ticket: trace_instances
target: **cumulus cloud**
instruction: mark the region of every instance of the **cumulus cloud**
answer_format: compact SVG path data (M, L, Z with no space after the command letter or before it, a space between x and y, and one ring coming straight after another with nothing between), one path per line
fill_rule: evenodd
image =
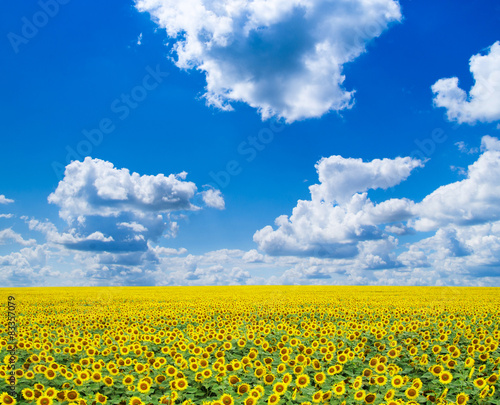
M208 104L224 110L232 110L231 103L240 101L258 109L264 120L272 116L284 117L288 122L313 117L319 117L329 111L346 109L352 107L354 91L344 89L343 65L352 61L366 50L366 44L383 33L392 22L400 21L402 17L399 2L392 0L315 0L311 1L299 0L276 1L258 0L199 0L187 1L165 0L135 0L138 11L149 12L159 26L166 29L168 35L176 41L173 50L176 55L176 64L179 68L188 69L196 68L205 74L207 86L204 96Z
M368 197L366 191L370 189L386 189L394 186L406 179L415 168L422 166L422 162L412 158L378 159L365 163L360 159L344 158L339 156L320 159L316 166L320 183L310 186L311 200L299 200L290 218L284 214L275 220L276 230L268 225L254 234L254 240L260 249L271 255L289 255L344 258L356 256L359 252L359 242L367 240L386 238L378 225L407 220L412 217L413 202L407 199L391 199L375 205Z
M4 244L8 241L10 241L26 246L34 245L37 241L34 239L25 240L20 234L14 231L10 228L6 228L8 229L0 230L0 244Z
M435 106L447 108L447 116L449 120L464 123L472 124L478 121L483 122L491 122L500 120L500 42L498 41L488 48L488 53L484 55L478 54L472 56L469 63L471 72L474 79L474 84L468 93L459 87L459 82L457 77L447 78L438 80L431 88L435 95L434 100Z
M94 198L82 203L92 215L79 215L71 210L68 214L68 227L60 232L52 222L21 217L32 232L41 232L47 242L39 246L24 247L34 243L10 229L0 232L0 241L21 243L20 251L0 257L0 284L5 285L165 285L295 284L344 285L352 284L375 285L500 285L500 187L500 140L486 135L481 141L479 158L468 167L465 179L440 187L418 202L403 198L372 201L373 190L394 187L409 177L423 163L407 158L385 159L366 162L336 156L320 160L316 166L320 182L310 187L311 200L299 200L290 217L281 216L276 219L276 228L266 226L253 235L259 249L244 250L224 249L198 254L189 253L186 249L164 247L154 243L152 231L155 223L147 219L166 216L162 222L176 222L175 211L150 210L151 217L142 217L132 202L121 200L121 209L104 210L102 216L96 215L92 204L106 204ZM92 175L84 181L71 181L76 195L93 180ZM186 172L174 176L179 181L186 179Z
M0 214L0 218L6 218L8 219L13 217L13 214Z
M190 202L197 194L197 187L193 182L185 181L187 173L172 174L142 175L131 173L127 168L117 169L112 163L88 157L82 162L78 161L71 162L66 168L64 177L54 192L48 196L48 201L59 206L59 215L68 223L69 228L62 233L49 224L43 224L35 221L31 223L32 227L45 233L51 242L60 244L71 249L94 252L144 252L149 250L149 242L157 242L162 236L175 238L178 228L175 212L198 210L202 208ZM220 191L213 191L208 197L208 206L224 203ZM202 193L204 200L207 195Z
M482 137L481 148L484 152L468 169L466 179L442 186L424 198L415 208L415 214L419 217L413 222L413 227L419 231L431 231L449 224L460 225L472 225L500 219L500 140L489 136Z
M254 234L254 239L260 250L266 253L266 263L281 255L297 256L297 261L280 275L268 280L275 284L339 284L452 285L497 285L500 272L500 140L485 135L481 142L481 155L467 170L467 178L440 187L418 202L403 198L385 200L376 204L369 200L365 190L380 187L390 187L405 179L415 167L421 166L420 162L412 160L387 161L392 177L377 169L380 163L352 161L338 157L321 160L317 168L321 182L310 187L312 200L299 200L290 218L284 215L276 219L277 230L268 225ZM398 239L412 233L411 242L402 245ZM344 170L349 170L352 181L342 175ZM334 167L324 168L320 165L334 162ZM432 232L431 237L421 232Z
M220 190L213 189L209 189L202 192L202 196L203 200L207 206L221 210L225 209L225 202L223 198Z
M264 255L260 254L256 249L251 249L250 251L246 252L243 256L243 260L247 263L256 263L263 262L264 260Z
M9 199L4 196L6 195L0 195L0 204L6 204L13 203L14 201L13 199Z

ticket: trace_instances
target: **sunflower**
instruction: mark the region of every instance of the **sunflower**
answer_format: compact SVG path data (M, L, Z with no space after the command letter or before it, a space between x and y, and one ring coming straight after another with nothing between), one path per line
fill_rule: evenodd
M96 382L100 382L102 378L102 376L100 372L96 371L97 372L92 373L91 377L92 381Z
M266 369L263 367L257 367L254 372L255 377L260 378L266 373Z
M55 398L57 394L58 391L53 388L49 388L45 391L44 395L45 395L51 398Z
M358 377L357 376L352 384L352 388L356 390L360 389L362 385L362 378L363 377L359 376Z
M384 396L384 400L388 401L392 400L395 396L396 392L394 389L389 389Z
M365 396L364 401L367 404L373 404L375 402L376 398L376 394L374 393L370 393Z
M151 385L146 381L140 381L137 386L137 390L141 393L146 393L150 391ZM178 385L177 385L177 389L181 389Z
M366 395L366 394L364 390L357 390L354 395L354 399L357 401L363 401Z
M220 402L224 405L234 405L234 401L233 397L229 394L223 394L220 399Z
M439 381L443 384L448 384L452 382L453 376L449 371L443 371L439 376Z
M0 396L0 403L2 404L11 405L15 405L17 402L18 401L8 394L4 392Z
M29 388L26 388L22 390L21 393L24 399L30 400L34 399L34 396L35 394L33 390Z
M79 397L79 393L75 390L71 390L66 392L66 397L68 401L76 401Z
M333 388L333 393L338 396L339 396L343 395L346 391L346 386L344 382L340 382L340 383L335 384Z
M465 368L471 368L473 367L475 362L474 358L468 357L465 362L464 365Z
M484 388L486 384L486 380L483 378L478 378L473 381L475 387L479 388L480 389Z
M486 385L481 391L479 395L479 398L484 399L487 395L489 391L490 387Z
M144 405L144 402L138 397L134 396L132 397L131 397L129 401L129 405Z
M322 401L323 395L323 391L321 390L316 392L315 392L312 397L312 402L314 403L318 403Z
M37 399L36 405L53 405L53 399L47 396L43 395ZM7 402L3 402L1 403L7 404Z
M132 385L135 379L132 375L127 375L123 378L122 383L127 386L129 385Z
M108 397L100 393L96 393L95 399L98 405L99 404L106 404L107 402Z
M290 373L286 373L283 377L282 382L283 380L283 383L287 384L287 385L291 383L293 378L291 374Z
M247 397L244 401L244 405L256 405L257 401L255 398L250 396L251 397Z
M268 405L273 405L277 404L280 400L281 398L278 394L274 393L270 395L268 399Z
M496 374L491 374L486 380L486 381L488 384L493 385L498 381L499 376Z
M399 388L403 386L404 384L404 378L399 375L395 375L391 380L391 385L395 388Z
M405 390L405 395L408 399L412 400L416 399L419 395L419 390L414 387L409 387L409 388Z
M375 383L379 386L384 386L387 382L387 377L384 375L380 375L375 378Z
M326 378L325 374L322 372L318 372L320 373L316 373L314 377L314 381L319 385L323 384L325 382Z
M264 382L266 385L270 385L273 384L274 380L275 380L275 376L272 374L266 374L264 378Z
M442 366L438 365L435 365L430 368L430 371L434 376L439 377L440 374L444 371Z
M237 389L238 394L242 395L249 392L250 390L250 385L246 383L242 383L244 384L240 384Z
M113 386L114 382L113 378L111 376L107 376L103 378L103 381L105 385L109 387L112 386Z
M456 404L459 405L463 405L467 404L468 400L469 400L469 396L467 394L463 393L459 393L456 397Z
M305 374L300 374L302 375L297 376L296 381L296 386L299 388L303 388L309 385L310 381L309 376Z

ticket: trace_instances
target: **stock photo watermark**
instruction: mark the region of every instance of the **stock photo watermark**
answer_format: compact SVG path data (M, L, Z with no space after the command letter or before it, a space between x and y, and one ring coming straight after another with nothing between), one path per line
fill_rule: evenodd
M84 139L80 140L74 148L66 144L66 152L65 163L54 161L51 165L58 179L63 180L66 165L75 160L82 160L85 156L89 156L95 148L99 146L103 141L105 135L109 135L116 130L116 123L127 119L130 115L132 110L136 109L147 97L148 93L156 89L170 73L162 71L159 64L154 69L148 65L145 69L147 73L143 78L140 84L135 86L128 92L122 94L111 102L110 110L115 116L102 118L96 127L89 130L83 128L82 133Z
M33 14L30 18L23 16L21 20L22 25L18 33L14 32L9 32L7 36L12 48L17 55L20 51L21 45L27 45L29 41L36 37L41 29L43 29L49 22L53 18L57 16L62 6L68 4L71 0L47 0L45 1L41 0L37 3L40 9Z

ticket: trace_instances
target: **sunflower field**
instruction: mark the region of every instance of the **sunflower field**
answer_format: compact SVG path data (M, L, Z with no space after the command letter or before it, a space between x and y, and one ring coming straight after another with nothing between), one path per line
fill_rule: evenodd
M118 404L122 405L181 404L211 405L306 404L500 404L498 381L500 374L500 290L496 288L286 286L229 286L225 287L161 287L33 288L1 289L3 315L0 332L0 404L81 405ZM15 297L15 321L8 317L8 298Z

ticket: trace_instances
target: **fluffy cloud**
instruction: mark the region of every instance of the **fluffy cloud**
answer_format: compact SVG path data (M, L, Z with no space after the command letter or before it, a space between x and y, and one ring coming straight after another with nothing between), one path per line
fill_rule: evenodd
M144 252L149 250L149 242L157 242L161 236L175 236L178 228L175 212L202 209L190 201L198 194L196 184L184 180L188 174L184 172L176 175L142 175L131 173L126 168L116 169L112 163L88 157L83 162L75 161L66 166L65 175L55 191L48 196L48 201L59 206L59 215L69 224L69 229L60 235L52 225L33 222L30 226L45 233L50 242L60 244L71 249L98 252ZM220 206L225 203L219 191L213 190L211 194L201 194L208 206L215 205Z
M150 233L152 225L137 214L134 204L127 202L116 212L105 211L105 215L80 215L70 211L67 218L74 218L62 233L51 222L21 217L32 232L40 232L47 240L42 246L22 247L19 251L0 257L0 284L5 285L164 285L295 284L432 285L500 285L500 187L500 140L486 135L481 142L481 155L467 168L466 179L440 187L418 203L404 198L375 202L367 198L372 189L392 187L403 181L417 168L422 166L421 162L407 158L386 159L367 162L337 156L321 160L316 166L321 182L310 187L311 199L298 202L290 218L283 216L277 218L277 230L267 226L254 234L259 250L224 249L193 255L184 248L175 249L156 245ZM0 232L0 240L18 240L27 246L35 241L8 229ZM153 210L154 215L176 215L171 211L164 213ZM176 176L178 181L185 180L184 173ZM92 206L95 200L89 199L85 204ZM131 236L127 246L124 234ZM75 180L72 184L86 185Z
M220 190L210 189L201 192L203 200L208 207L217 208L215 209L223 210L225 207L225 202L223 198Z
M458 77L447 78L438 80L432 87L432 90L435 95L434 100L435 106L447 108L447 116L449 120L453 120L459 123L467 123L472 124L478 121L485 122L490 122L500 120L500 42L496 41L491 47L490 46L486 55L477 54L471 57L470 62L470 70L473 76L475 82L468 94L458 86Z
M403 221L411 218L414 203L407 199L391 199L375 205L367 196L366 190L379 188L386 189L396 185L407 178L415 168L422 166L422 162L411 158L377 159L370 162L364 162L360 159L344 158L339 156L320 159L316 167L320 183L310 186L311 200L299 200L290 218L283 214L275 220L277 230L268 225L254 234L254 240L262 251L272 255L289 255L346 258L356 256L359 252L359 242L382 238L386 237L377 225Z
M281 216L276 219L277 230L268 226L256 232L253 238L261 250L267 253L266 262L270 262L272 256L291 255L298 257L298 261L278 277L273 277L271 282L278 284L394 284L417 285L498 285L500 268L500 140L485 135L481 142L481 155L468 169L464 180L442 186L418 202L405 199L389 199L376 204L370 201L364 191L379 187L388 188L407 178L413 169L421 165L417 160L386 160L385 170L380 170L381 162L365 162L337 157L323 159L316 165L321 183L311 186L311 201L299 200L291 217ZM401 244L398 238L402 238L413 233L412 242ZM432 236L421 236L421 232L435 232ZM348 176L343 173L348 170Z
M168 35L176 41L173 49L177 57L175 64L182 69L195 68L205 73L207 83L205 97L207 104L226 110L232 109L230 102L242 101L259 110L264 119L273 116L284 117L288 122L313 117L319 117L329 111L350 108L353 102L353 92L344 88L343 64L352 61L365 51L367 42L381 35L391 22L398 22L402 18L399 3L393 0L315 0L311 1L299 0L218 0L214 1L202 0L183 1L171 0L136 0L136 6L139 11L149 12L160 27L166 28Z
M26 246L34 245L37 241L33 239L26 240L19 234L11 229L12 228L6 228L8 229L1 230L0 233L0 245L4 244L8 241L10 241Z
M467 178L461 181L442 186L427 196L415 208L415 212L418 216L413 225L417 231L430 231L450 224L457 225L472 225L492 221L500 220L500 140L486 135L482 140L481 148L484 152L468 169Z
M5 195L0 195L0 204L6 204L13 203L14 201L14 200L6 198Z

